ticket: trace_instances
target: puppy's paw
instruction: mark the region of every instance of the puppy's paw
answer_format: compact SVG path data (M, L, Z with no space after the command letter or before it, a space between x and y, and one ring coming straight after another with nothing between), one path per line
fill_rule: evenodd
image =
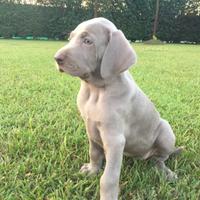
M97 166L92 166L92 164L88 163L85 164L81 167L80 172L86 174L91 175L95 175L99 172L100 168Z
M177 174L174 172L171 171L167 173L166 176L167 181L168 181L172 182L177 180L178 178Z

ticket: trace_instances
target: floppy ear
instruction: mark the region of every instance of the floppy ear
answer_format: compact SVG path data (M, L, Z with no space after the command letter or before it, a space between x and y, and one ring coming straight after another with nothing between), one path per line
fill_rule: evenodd
M106 49L104 55L102 59L101 66L101 74L102 78L107 78L113 75L114 74L118 74L126 70L132 65L136 63L136 54L135 52L122 32L123 31L118 30L113 32L112 32L110 36L110 40Z

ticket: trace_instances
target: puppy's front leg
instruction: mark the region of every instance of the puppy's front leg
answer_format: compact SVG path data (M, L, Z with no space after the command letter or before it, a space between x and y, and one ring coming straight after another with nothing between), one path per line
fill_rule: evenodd
M87 163L82 166L80 171L83 173L88 173L90 175L97 174L100 169L101 168L104 156L104 154L103 150L98 144L94 142L90 139L89 140L89 151L90 159L90 163Z
M103 142L106 160L106 164L105 169L100 181L100 200L117 200L118 198L119 180L121 167L123 155L123 152L125 144L125 140L124 136L120 135L121 136L115 135L115 136L107 138L109 137L107 136L103 138Z

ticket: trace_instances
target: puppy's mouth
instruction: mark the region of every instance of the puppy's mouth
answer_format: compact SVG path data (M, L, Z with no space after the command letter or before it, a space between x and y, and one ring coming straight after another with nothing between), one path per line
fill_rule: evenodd
M56 65L58 66L58 70L59 72L68 74L68 75L81 77L82 75L82 74L79 67L77 65L76 67L71 65L64 65L66 66L60 65Z
M58 71L62 73L64 72L68 73L73 72L71 73L76 72L77 72L79 68L80 67L78 67L71 65L64 65L64 63L62 64L57 64Z
M62 73L64 73L65 72L64 67L60 64L55 65L57 66L57 70Z
M58 71L59 69L59 72L63 73L65 71L59 67Z

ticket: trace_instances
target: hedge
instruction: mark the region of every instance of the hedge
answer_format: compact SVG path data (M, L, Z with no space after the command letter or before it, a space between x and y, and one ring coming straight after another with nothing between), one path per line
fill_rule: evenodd
M0 37L9 38L21 38L32 37L35 39L42 38L63 39L82 21L92 18L93 14L92 8L76 7L65 8L59 7L53 7L30 5L26 5L9 3L0 3ZM152 38L152 31L154 11L151 1L147 5L142 2L146 0L141 0L137 3L133 4L134 1L126 1L130 3L126 6L122 6L121 9L112 9L106 8L98 14L107 18L114 22L117 26L120 29L124 32L128 39L132 41L139 40L147 40ZM175 11L173 15L166 12L170 9L161 8L161 13L159 17L158 31L156 36L163 41L174 42L186 41L200 43L200 16L178 15Z
M63 39L66 35L68 33L78 25L82 21L87 19L91 17L86 10L70 10L59 8L38 6L32 5L10 4L0 4L0 36L3 37L8 38L20 36L21 37L33 36L34 38L39 37L46 37L55 39L56 38Z

